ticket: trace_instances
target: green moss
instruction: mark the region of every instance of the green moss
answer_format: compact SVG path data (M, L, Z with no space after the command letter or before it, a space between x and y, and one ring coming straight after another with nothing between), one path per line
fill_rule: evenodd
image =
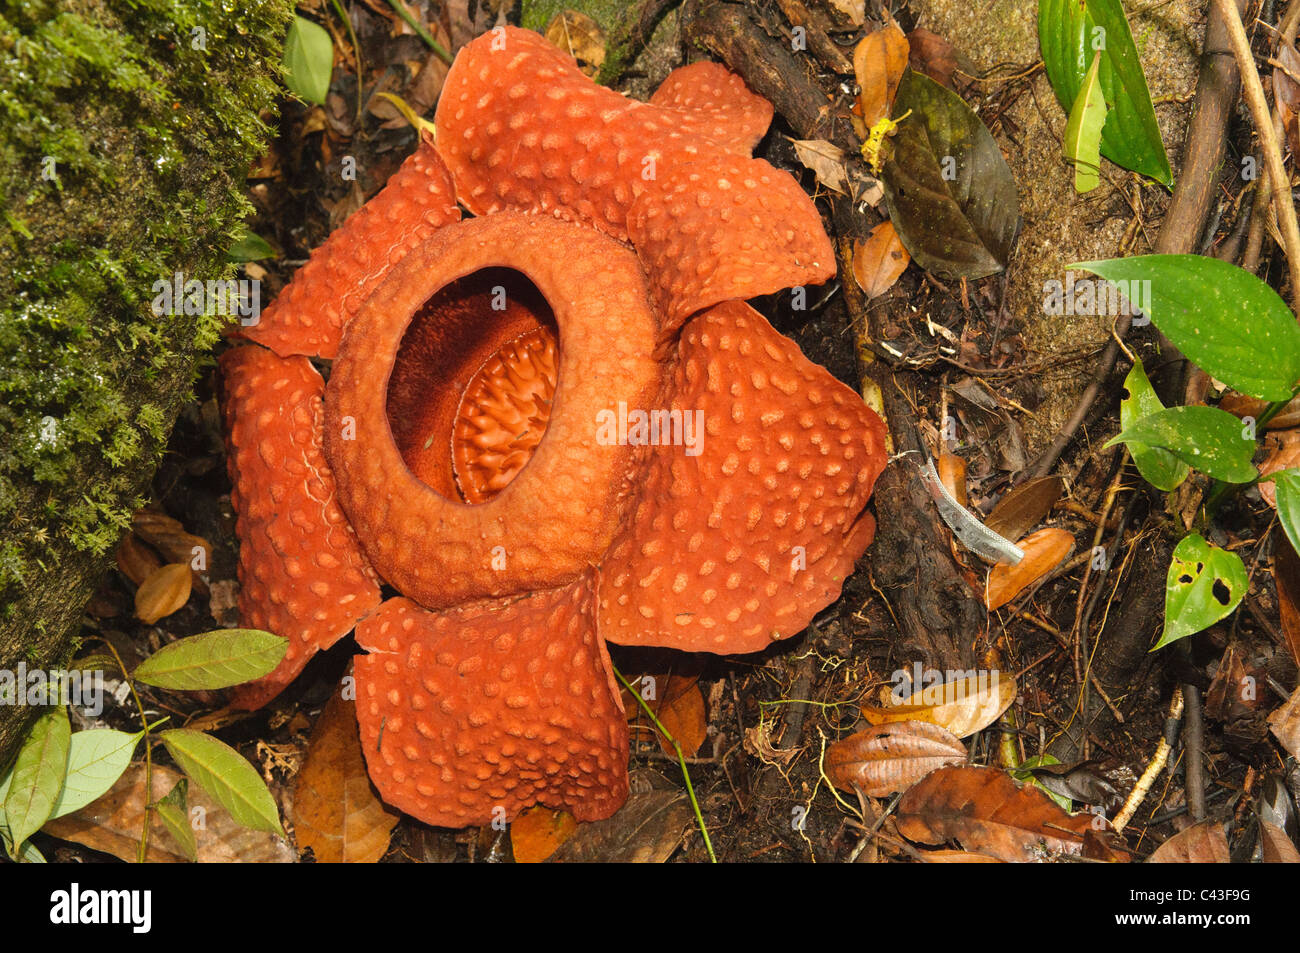
M223 319L214 315L155 317L150 310L153 283L179 271L199 280L222 278L230 271L224 253L249 211L244 192L247 165L263 147L269 132L262 117L275 104L281 45L292 6L282 0L0 0L0 317L0 621L13 612L27 586L85 555L102 556L115 544L141 497L194 373L197 358L215 342Z

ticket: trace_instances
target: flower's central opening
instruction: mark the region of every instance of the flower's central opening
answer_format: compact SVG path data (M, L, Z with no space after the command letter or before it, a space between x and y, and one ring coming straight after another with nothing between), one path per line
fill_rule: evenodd
M521 273L501 267L478 271L439 290L418 311L405 332L388 385L387 416L398 449L410 470L429 486L448 497L472 504L485 503L511 483L527 464L546 432L558 376L558 337L552 310L536 287Z

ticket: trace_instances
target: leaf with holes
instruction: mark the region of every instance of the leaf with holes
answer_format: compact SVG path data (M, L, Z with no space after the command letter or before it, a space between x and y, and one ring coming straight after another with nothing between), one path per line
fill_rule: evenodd
M283 836L277 806L265 783L254 767L234 749L212 736L189 729L173 729L161 733L160 738L177 765L209 795L226 809L241 824L253 830L263 830Z
M1191 360L1216 379L1242 393L1272 401L1289 400L1300 375L1300 327L1284 301L1268 284L1236 265L1199 255L1150 255L1071 264L1066 267L1089 271L1119 286L1131 303L1143 302L1140 310Z
M1150 177L1168 187L1173 185L1172 174L1139 58L1120 0L1039 0L1039 37L1047 76L1063 109L1069 111L1082 91L1094 53L1101 52L1098 81L1106 101L1113 105L1102 131L1100 152L1118 165Z
M1185 537L1174 550L1166 581L1165 622L1163 632L1153 651L1187 636L1203 630L1231 613L1244 597L1248 586L1248 578L1242 561L1236 554L1213 546L1198 534L1192 533Z
M285 654L288 643L286 639L268 632L251 629L229 629L209 632L178 640L165 646L141 663L134 671L134 678L153 686L179 690L213 690L230 687L262 677L275 669Z
M1258 472L1251 461L1256 447L1252 429L1246 427L1234 416L1217 408L1198 406L1177 406L1150 414L1132 423L1107 443L1107 447L1123 443L1137 442L1141 445L1166 449L1176 457L1212 477L1230 483L1250 483L1258 477Z
M909 70L900 84L895 102L895 116L912 113L901 121L893 140L893 149L881 172L890 218L905 248L920 266L937 274L976 279L1004 270L1021 221L1015 181L995 140L980 119L960 97L923 75Z
M1165 492L1172 491L1184 481L1190 473L1190 467L1168 450L1147 445L1137 441L1128 441L1129 450L1140 473L1150 484ZM1134 366L1125 380L1120 407L1120 430L1126 430L1139 420L1165 409L1150 383L1140 359L1135 359Z

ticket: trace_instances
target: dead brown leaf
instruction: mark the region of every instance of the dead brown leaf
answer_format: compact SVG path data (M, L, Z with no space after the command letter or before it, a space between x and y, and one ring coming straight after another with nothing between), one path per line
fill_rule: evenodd
M936 470L941 483L956 500L964 507L968 506L968 496L966 480L967 465L965 459L958 455L941 451L936 462Z
M852 263L852 270L856 281L868 299L873 299L883 294L893 286L910 262L910 257L900 240L891 222L887 220L874 227L865 241L855 239Z
M988 854L1013 863L1045 859L1054 854L1080 855L1085 832L1095 823L1103 823L1098 816L1089 813L1069 815L1039 789L1030 785L1021 787L1004 771L986 767L965 766L940 768L906 791L898 806L897 821L899 832L912 841L935 845L954 839L967 850Z
M1293 756L1300 757L1300 687L1283 704L1270 715L1268 720L1271 731L1285 749Z
M686 833L694 823L690 805L685 795L677 791L652 790L633 793L621 809L608 819L579 825L577 832L552 855L551 862L660 863L667 861L680 845Z
M1287 648L1296 664L1300 666L1300 560L1286 535L1279 532L1274 557L1274 577L1278 595L1281 632Z
M371 787L360 739L354 702L342 699L342 692L335 691L330 697L315 725L307 748L306 759L295 783L292 812L297 842L300 848L310 848L319 863L374 863L387 851L392 831L399 819L397 813L383 804Z
M47 822L42 830L46 833L134 863L137 858L144 817L144 764L131 765L109 792L79 811ZM298 855L286 841L267 832L251 830L240 825L222 807L212 800L195 784L188 786L188 807L195 836L198 862L294 863ZM186 855L156 814L150 813L150 844L147 858L149 862L177 863L187 861ZM168 794L183 777L180 773L166 766L154 765L151 774L152 802Z
M1074 536L1066 530L1057 528L1045 528L1027 536L1016 543L1024 553L1023 559L1014 566L995 564L989 571L985 594L986 607L992 611L1015 599L1020 593L1042 580L1066 559L1074 548Z
M1260 465L1259 470L1262 477L1284 469L1300 467L1300 428L1266 434L1263 445L1270 451L1269 455ZM1260 495L1271 507L1276 508L1276 492L1275 485L1272 481L1265 482L1261 480L1257 485Z
M898 26L892 23L867 35L856 47L853 59L855 75L860 88L858 100L863 123L869 128L875 125L880 119L889 117L897 89L908 63L909 47L907 38Z
M541 863L547 859L577 831L578 823L570 813L537 806L521 813L510 825L510 832L513 855L516 863Z
M868 796L881 797L906 789L933 770L966 761L967 751L956 736L941 726L921 721L904 721L892 724L876 725L832 744L826 750L824 764L827 777L839 788L852 793L857 786Z
M958 67L955 49L949 41L930 31L923 28L916 28L907 35L909 46L909 64L912 69L925 74L935 81L951 89L954 89L953 76Z
M575 10L564 10L553 18L544 31L545 38L553 45L572 56L586 75L593 78L598 74L606 56L607 37L598 23L588 15Z
M695 757L707 736L707 713L704 699L698 684L698 676L691 674L674 674L670 675L643 675L633 686L642 691L647 705L681 747L684 757ZM623 702L630 723L645 725L648 730L653 729L665 754L675 758L676 752L672 744L650 724L636 698L623 689ZM645 697L644 689L653 683L652 697Z
M1260 831L1262 862L1267 863L1300 863L1300 854L1295 845L1282 829L1267 821L1260 819Z
M1207 820L1191 826L1176 834L1155 850L1148 859L1148 863L1230 863L1229 847L1221 824L1215 821Z
M1040 524L1063 495L1064 482L1060 476L1049 476L1028 481L1015 487L1002 496L985 521L987 527L1007 539L1017 540Z
M154 550L133 533L128 533L122 538L115 552L116 563L120 571L137 587L143 583L146 578L163 565L162 561Z
M1001 859L989 855L960 850L940 849L939 850L923 851L918 852L922 863L1004 863Z
M1018 692L1015 677L1000 673L977 673L965 678L921 688L897 704L887 686L881 693L883 705L877 707L865 703L861 708L864 717L875 726L914 720L939 725L958 738L964 738L993 724L1012 704Z
M192 572L188 563L172 563L160 567L149 575L136 591L134 604L136 617L145 623L150 625L182 608L190 597L192 584Z

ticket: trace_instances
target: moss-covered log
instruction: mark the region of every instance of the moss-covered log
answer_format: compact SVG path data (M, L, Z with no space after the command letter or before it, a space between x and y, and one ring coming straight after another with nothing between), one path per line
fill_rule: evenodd
M244 194L246 168L267 140L266 111L275 105L279 57L292 4L280 0L0 0L0 367L0 669L59 667L71 654L82 612L130 515L140 502L179 409L190 393L197 365L215 342L223 323L208 300L209 314L154 314L155 283L179 274L204 281L224 277L230 268L225 255L249 209ZM1 706L0 767L8 761L34 712L24 706Z

